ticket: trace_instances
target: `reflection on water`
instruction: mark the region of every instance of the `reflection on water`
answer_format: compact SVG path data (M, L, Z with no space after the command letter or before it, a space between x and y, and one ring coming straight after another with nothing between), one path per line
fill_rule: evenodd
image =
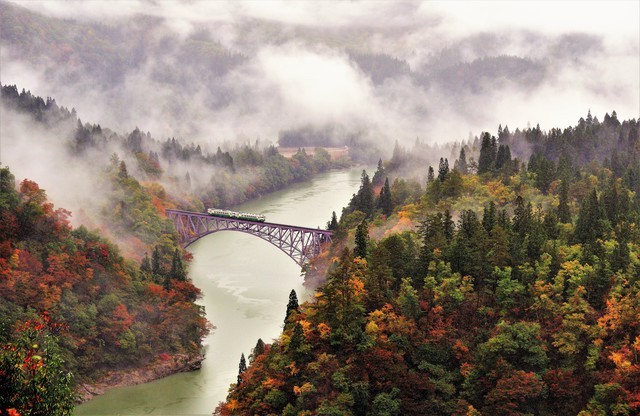
M299 267L276 247L261 239L239 232L218 232L204 238L188 247L195 257L189 268L189 275L205 296L199 302L206 307L207 317L217 327L204 341L206 357L201 370L176 375L142 385L111 390L76 409L75 415L210 415L218 403L225 399L229 385L235 381L241 352L248 356L259 337L268 343L278 336L281 330L290 291L294 288L301 300L308 296L303 287ZM326 173L309 182L298 184L287 190L278 192L235 208L242 211L266 214L269 222L324 228L333 211L339 213L359 187L361 168L348 171Z

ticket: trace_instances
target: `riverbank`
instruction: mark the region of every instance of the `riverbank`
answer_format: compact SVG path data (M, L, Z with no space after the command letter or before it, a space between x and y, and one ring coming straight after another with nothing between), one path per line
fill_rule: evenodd
M205 357L201 354L191 356L184 354L178 354L171 356L163 355L151 363L143 367L131 369L109 371L95 383L83 383L78 386L78 394L77 403L80 404L88 401L95 397L103 394L110 389L121 387L127 387L150 382L162 378L175 374L199 370Z

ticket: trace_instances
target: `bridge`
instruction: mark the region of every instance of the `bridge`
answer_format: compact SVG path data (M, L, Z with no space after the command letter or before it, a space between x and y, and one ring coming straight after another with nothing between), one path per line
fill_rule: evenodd
M277 247L290 257L301 267L307 262L319 254L322 245L331 242L332 232L325 230L279 224L213 216L204 213L176 210L166 210L166 214L173 222L179 235L181 245L186 247L205 236L220 231L237 231L250 234L267 241Z

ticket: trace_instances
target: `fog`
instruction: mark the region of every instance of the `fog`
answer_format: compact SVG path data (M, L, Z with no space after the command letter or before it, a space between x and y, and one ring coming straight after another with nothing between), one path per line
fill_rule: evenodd
M124 136L137 127L161 141L174 137L210 150L240 142L277 142L280 131L311 127L331 127L333 144L340 145L354 135L377 145L388 157L395 141L410 146L416 141L433 144L464 140L487 130L495 134L500 123L513 130L539 124L543 130L574 125L590 111L600 119L615 109L620 120L640 116L640 5L637 1L545 2L436 1L418 2L249 1L245 2L120 0L66 1L34 0L0 3L2 14L0 57L0 81L44 97L51 96L61 105L75 109L82 121L106 126ZM84 167L69 162L59 143L62 132L31 130L32 124L4 113L1 120L0 161L12 168L18 178L29 177L52 189L56 202L70 208L87 205L73 198L86 198L90 187ZM193 175L199 167L175 165L174 175L190 173L205 187L208 175ZM87 162L87 171L108 164L107 159Z
M54 56L29 56L4 39L2 46L2 82L30 89L36 94L55 97L60 104L75 107L82 119L128 132L137 126L159 138L173 136L204 144L260 137L276 141L279 131L301 126L334 124L391 146L396 139L409 144L418 137L427 142L459 140L486 130L495 132L499 123L517 127L539 123L543 129L571 126L590 109L595 116L616 110L620 118L636 118L640 113L639 4L633 1L579 3L575 2L290 2L286 1L234 2L65 1L33 0L14 4L55 19L74 19L76 32L87 26L140 37L136 39L106 39L116 48L127 49L131 43L140 42L133 58L110 69L82 71L87 51L73 45L70 59L64 62ZM384 55L407 63L411 71L391 75L376 85L371 78L380 67L365 71L349 54L353 52ZM478 59L506 56L521 58L523 64L539 68L534 80L523 79L516 70L477 74ZM192 61L198 54L185 54L196 38L198 45L221 48L204 66ZM471 65L465 77L472 77L472 88L456 85L455 70L466 63ZM238 57L238 61L215 70L220 53Z

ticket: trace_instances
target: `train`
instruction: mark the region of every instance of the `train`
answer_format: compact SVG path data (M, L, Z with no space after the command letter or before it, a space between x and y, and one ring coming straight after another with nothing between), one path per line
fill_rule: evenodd
M265 215L259 214L248 213L212 208L208 208L207 211L208 215L213 216L236 219L252 221L259 222L265 222L266 218Z

